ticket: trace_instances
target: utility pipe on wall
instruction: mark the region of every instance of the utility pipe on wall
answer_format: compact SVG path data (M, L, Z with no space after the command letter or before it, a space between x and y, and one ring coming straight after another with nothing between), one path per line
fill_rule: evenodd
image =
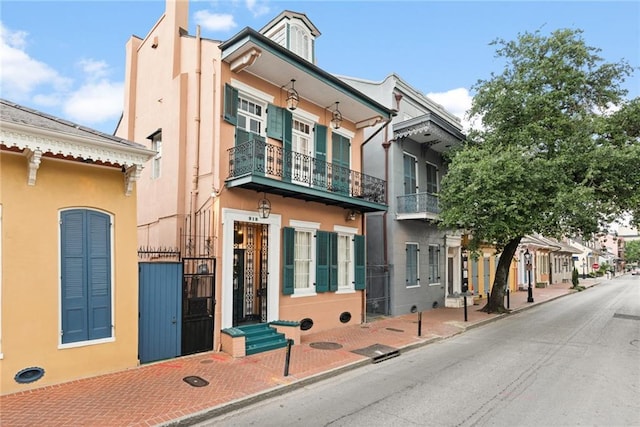
M191 197L190 212L192 234L196 232L195 221L195 209L197 201L199 178L200 135L201 119L201 107L200 102L201 98L202 72L201 68L202 60L202 43L200 29L199 24L196 28L196 63L195 72L196 76L195 111L194 123L195 155L193 169Z

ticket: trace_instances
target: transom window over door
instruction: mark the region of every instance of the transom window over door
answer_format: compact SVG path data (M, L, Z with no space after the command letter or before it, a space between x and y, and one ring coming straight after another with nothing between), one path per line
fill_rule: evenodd
M238 127L252 133L259 135L263 135L264 123L264 107L260 104L252 100L240 95L238 105Z

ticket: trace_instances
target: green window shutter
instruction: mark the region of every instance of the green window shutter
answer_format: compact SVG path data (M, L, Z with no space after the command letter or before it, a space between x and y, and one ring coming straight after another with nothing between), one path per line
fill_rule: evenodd
M313 177L312 182L315 187L326 189L327 187L327 174L326 159L327 137L327 127L319 124L315 124L314 140L315 146L315 153L313 171Z
M330 266L329 291L337 291L338 287L338 234L333 232L329 234L329 254Z
M354 287L357 290L364 290L366 287L366 276L365 253L365 237L362 235L354 235L354 258L355 272L354 276L355 280Z
M330 279L329 275L330 259L330 250L329 239L330 233L328 232L318 230L316 233L316 281L315 288L317 293L326 292L329 290L329 283Z
M283 139L284 119L284 115L283 113L284 109L273 104L269 104L267 110L267 137L282 141Z
M228 84L225 84L224 97L224 120L234 125L237 125L238 97L238 90Z
M294 293L294 247L295 229L286 226L283 230L283 282L282 293L285 295L290 295Z
M332 187L333 191L345 194L349 194L350 176L350 143L348 139L336 133L332 133Z
M293 114L287 109L282 109L283 127L282 137L283 147L283 180L289 182L291 181L292 171L294 159L292 152L292 130Z

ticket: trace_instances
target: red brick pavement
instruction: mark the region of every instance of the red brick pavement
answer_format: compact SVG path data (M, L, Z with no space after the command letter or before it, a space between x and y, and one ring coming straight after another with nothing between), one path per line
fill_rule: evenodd
M3 427L34 426L147 426L167 424L199 414L226 410L290 388L370 362L370 358L351 352L376 344L380 344L402 350L452 336L472 327L495 319L500 316L477 311L484 305L484 299L479 306L468 305L466 323L463 308L440 308L422 313L421 333L418 337L418 314L371 319L366 324L349 326L303 336L301 344L291 347L289 375L284 377L285 348L237 359L222 353L203 353L147 365L124 371L13 394L0 396L0 423ZM527 303L527 292L511 293L510 308L517 311L571 293L568 283L534 290L534 304ZM210 382L207 387L194 387L183 381L184 376L199 376ZM314 348L309 344L330 342L339 344L343 347L334 351ZM581 280L581 285L594 285L595 281Z

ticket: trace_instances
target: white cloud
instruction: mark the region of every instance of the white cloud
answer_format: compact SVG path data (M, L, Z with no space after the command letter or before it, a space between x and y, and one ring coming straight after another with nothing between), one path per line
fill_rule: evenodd
M46 64L30 57L26 51L28 33L21 31L11 31L0 22L0 90L3 97L16 101L20 101L30 97L35 90L47 85L57 91L67 90L71 84L71 80L60 75L52 68Z
M111 82L105 79L100 81L87 83L68 96L64 102L63 110L70 120L77 122L81 124L92 125L97 124L116 119L120 116L123 106L124 83L120 82Z
M211 31L226 31L237 27L237 25L232 14L224 14L212 13L207 10L201 10L194 13L194 20L196 24L201 26L204 29Z
M266 2L262 2L258 0L246 0L246 6L248 10L252 13L254 17L258 17L269 13L270 9Z
M95 81L101 79L105 77L109 74L109 69L107 63L103 61L99 61L91 59L81 59L78 64L81 69L86 76L87 80Z
M468 131L470 125L466 116L467 111L471 108L472 100L473 99L466 88L457 88L445 92L435 93L428 93L427 97L440 104L448 111L462 120L463 128Z

